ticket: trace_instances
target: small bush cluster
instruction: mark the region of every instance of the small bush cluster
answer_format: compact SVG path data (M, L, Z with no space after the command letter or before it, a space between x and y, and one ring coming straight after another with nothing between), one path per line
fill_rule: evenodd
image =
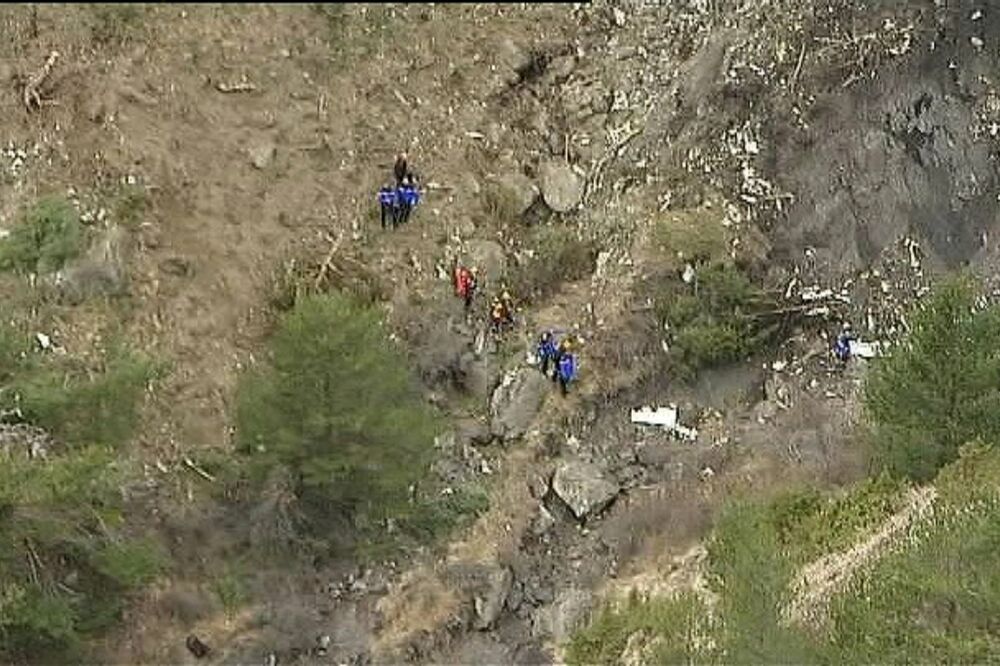
M739 269L728 263L716 263L699 268L693 285L665 289L655 304L658 318L670 332L670 365L674 373L682 377L689 378L702 368L715 366L744 359L767 343L776 330L773 324L758 315L759 311L770 303Z
M70 202L60 197L48 197L40 200L23 214L20 220L12 229L8 237L0 241L0 269L39 274L59 270L67 261L80 253L83 243L83 229L77 212Z

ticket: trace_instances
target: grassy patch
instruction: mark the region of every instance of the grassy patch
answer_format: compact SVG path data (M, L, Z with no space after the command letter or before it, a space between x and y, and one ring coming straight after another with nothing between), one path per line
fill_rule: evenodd
M779 540L789 559L797 565L802 565L827 553L847 548L857 540L859 536L879 524L900 508L904 495L905 485L885 475L861 482L841 497L828 497L815 490L810 490L782 495L769 505L770 519L777 531Z
M676 210L670 210L660 214L654 221L653 232L653 243L670 270L681 270L685 262L700 263L724 261L728 259L729 241L727 230L723 224L724 214L723 203L718 199L711 199L700 207Z
M24 273L44 273L58 270L70 259L78 255L82 247L84 234L78 213L69 201L60 197L48 197L42 199L25 211L8 236L0 242L0 270L12 270Z
M113 194L111 198L113 218L121 225L129 229L134 229L139 226L148 207L148 197L145 189L137 185L120 185Z
M23 367L12 383L13 404L18 406L28 420L46 429L62 441L71 444L101 444L119 447L129 440L137 424L142 395L148 382L157 377L164 369L148 359L122 348L112 350L97 373L74 362L31 362Z
M626 654L631 642L638 663L688 663L700 657L693 638L705 620L705 608L694 595L682 595L676 598L645 601L632 597L621 607L604 609L588 627L573 636L566 650L566 662L573 665L606 664L621 663L622 654Z

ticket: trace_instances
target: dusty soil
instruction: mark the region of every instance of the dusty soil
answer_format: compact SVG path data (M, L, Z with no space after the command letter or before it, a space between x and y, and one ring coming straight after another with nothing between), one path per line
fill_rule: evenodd
M192 663L182 638L193 630L213 646L217 662L307 659L319 635L332 637L326 660L545 663L611 578L654 570L703 536L715 507L736 492L768 492L792 483L838 484L863 474L864 455L854 438L862 363L841 371L829 361L829 336L843 318L874 338L894 338L905 330L904 310L939 270L966 262L995 276L997 211L997 44L969 41L998 34L997 13L972 21L975 1L944 9L931 2L832 2L821 18L813 3L774 0L749 7L734 3L477 6L151 6L125 16L87 5L2 9L4 145L27 149L21 166L3 152L0 227L41 193L74 189L83 201L108 183L130 176L147 191L148 208L128 235L129 307L115 310L93 306L59 309L52 333L71 350L90 348L105 319L122 316L131 341L173 363L171 376L150 395L134 456L148 469L145 501L187 566L133 607L124 630L107 641L107 659L117 663ZM551 395L522 440L475 449L459 462L491 484L494 502L488 514L436 552L414 553L410 561L375 567L347 595L332 594L349 564L262 574L254 605L231 618L211 607L178 620L178 590L203 598L205 561L230 556L237 519L204 501L205 481L182 466L182 459L230 449L233 385L271 326L275 277L289 259L316 266L331 248L375 274L387 313L419 365L433 370L457 356L441 346L473 349L481 325L462 324L460 306L448 297L447 270L455 256L499 246L504 262L518 264L525 219L499 214L489 195L496 183L516 177L536 180L548 160L570 161L584 175L583 207L555 214L536 201L526 220L563 224L599 247L595 275L562 285L552 297L527 303L507 356L485 353L486 389L461 410L441 385L430 386L431 398L462 417L481 416L499 374L523 364L524 345L542 325L577 331L584 338L582 382L566 401ZM732 257L794 305L810 286L844 294L827 315L798 321L775 350L686 386L647 369L646 359L661 353L656 325L641 308L646 281L669 261L650 249L650 226L665 211L699 211L714 200ZM595 462L621 490L608 509L580 524L548 488L552 470L566 457ZM371 198L402 148L428 188L413 223L389 235L379 230ZM700 435L691 443L628 423L630 407L673 402ZM39 68L53 48L61 54L44 94L54 103L28 114L16 83ZM492 577L503 569L512 572L497 615L483 632L470 628Z

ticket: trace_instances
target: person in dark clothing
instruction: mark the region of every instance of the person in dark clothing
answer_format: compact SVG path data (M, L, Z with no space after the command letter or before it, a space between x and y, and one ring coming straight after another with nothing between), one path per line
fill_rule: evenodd
M848 331L843 331L838 337L834 344L833 349L835 355L840 362L845 365L849 361L851 354L851 350L850 343L855 340L854 336Z
M564 396L568 395L568 385L575 379L576 373L576 363L575 356L571 353L565 352L560 355L558 363L558 378L562 395Z
M537 347L536 353L540 363L540 368L544 376L549 376L549 367L552 366L553 370L552 377L555 379L559 353L556 344L552 331L546 331L540 338Z
M412 209L418 205L420 201L420 196L419 191L416 186L411 177L407 177L407 179L397 190L397 197L399 208L399 224L405 224L408 220Z
M381 212L381 228L385 230L390 222L394 229L395 225L396 227L399 214L399 199L397 190L387 185L380 188L378 195Z
M406 153L403 152L397 155L393 170L397 187L402 186L407 176L410 175Z

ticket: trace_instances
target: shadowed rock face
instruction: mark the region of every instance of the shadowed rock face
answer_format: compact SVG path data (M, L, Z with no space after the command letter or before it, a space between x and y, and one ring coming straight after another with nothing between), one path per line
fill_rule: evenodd
M926 78L902 73L849 97L831 100L816 112L810 135L803 141L788 142L779 148L774 166L788 190L797 194L784 228L778 230L779 248L815 246L820 259L845 268L860 268L871 262L884 248L900 236L915 231L924 238L940 261L950 268L971 260L979 250L981 233L997 224L995 201L998 174L987 144L975 141L971 132L976 120L970 107L960 100L955 85L939 77ZM876 97L865 99L865 93L874 93Z
M997 191L1000 180L995 154L996 144L981 135L982 123L977 114L986 95L982 77L1000 64L996 48L976 49L971 39L977 35L995 35L1000 28L998 13L971 21L972 3L959 3L967 6L925 18L913 56L900 61L897 67L882 68L877 79L855 87L850 94L834 89L818 100L807 120L809 130L795 133L771 124L778 140L770 167L774 178L797 197L784 222L775 225L777 253L788 255L804 245L816 247L818 259L843 270L862 268L897 237L909 233L922 237L938 260L949 269L974 260L982 245L982 233L998 227Z

